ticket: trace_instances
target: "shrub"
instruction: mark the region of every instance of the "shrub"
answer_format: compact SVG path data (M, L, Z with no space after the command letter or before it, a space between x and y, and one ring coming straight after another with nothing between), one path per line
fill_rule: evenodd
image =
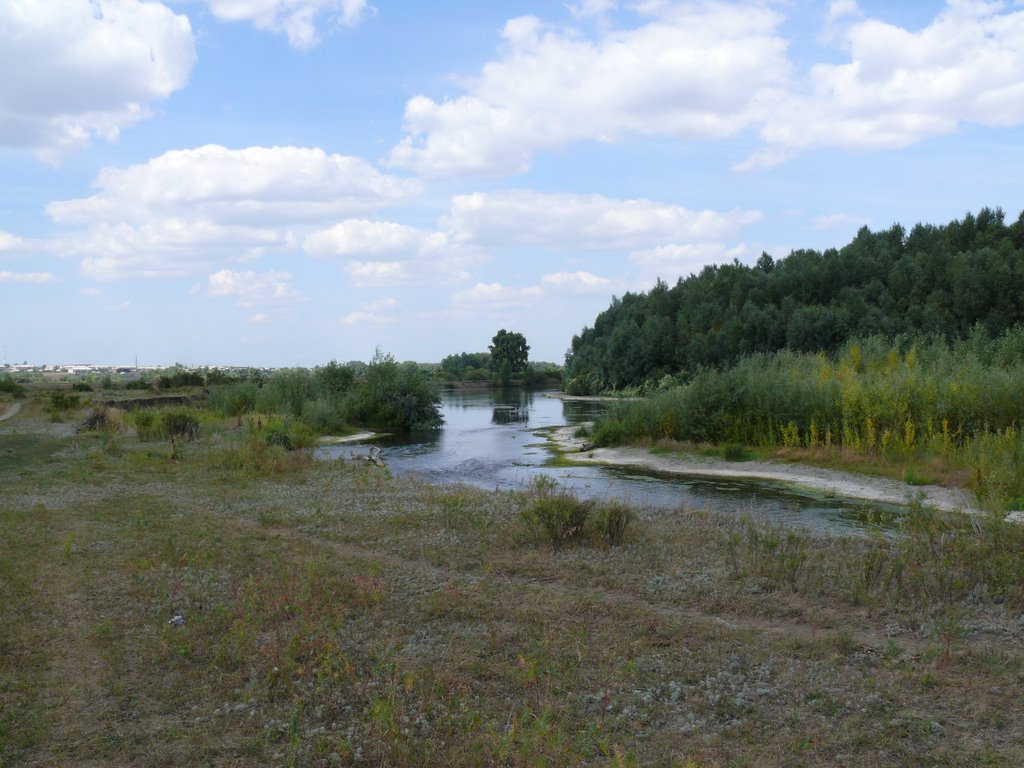
M59 391L51 393L50 397L49 410L54 414L59 414L78 407L80 403L80 398L78 394L72 395Z
M6 392L17 398L24 397L25 391L24 387L20 384L14 381L12 377L8 374L0 375L0 392Z
M534 500L521 511L522 518L530 528L536 541L545 537L557 551L565 541L576 538L582 534L588 517L595 504L590 500L581 500L569 491L553 491L550 485L535 485L536 490Z
M305 424L295 419L278 417L259 418L249 418L248 425L250 437L257 442L270 446L276 446L289 451L312 447L315 443L315 436L312 430Z
M186 410L168 410L161 413L159 419L159 430L161 435L168 439L182 437L189 441L198 438L199 428L199 422L195 415Z
M624 502L614 501L601 506L600 530L606 543L612 547L621 545L624 540L627 529L634 518L634 513Z
M130 413L130 418L136 429L140 441L144 441L153 439L158 436L158 432L156 428L156 421L154 413L148 410L138 409Z

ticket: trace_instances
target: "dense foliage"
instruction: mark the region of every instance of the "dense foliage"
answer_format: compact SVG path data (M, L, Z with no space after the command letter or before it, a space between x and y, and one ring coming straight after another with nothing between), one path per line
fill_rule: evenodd
M529 344L522 334L501 329L494 336L488 352L464 352L450 355L441 360L440 377L447 381L475 382L488 381L498 385L547 386L560 386L562 379L562 368L554 363L529 362Z
M700 368L729 366L745 355L788 349L797 352L835 351L853 337L926 334L949 340L963 338L979 324L992 338L1024 320L1024 213L1011 225L1005 224L1003 211L986 208L943 226L917 225L908 233L899 224L879 233L863 228L849 244L838 250L798 250L777 262L765 253L752 268L737 262L709 267L670 286L660 281L649 293L625 293L574 339L566 360L566 390L579 395L654 384L669 374L687 379Z
M819 354L783 351L750 355L726 370L702 369L685 385L675 386L645 399L620 403L595 425L593 437L601 445L642 438L800 448L845 448L902 459L924 453L973 470L975 489L984 494L1012 499L1024 494L1021 463L1024 458L1024 327L1019 326L990 341L981 325L964 340L952 344L923 340L902 347L879 337L850 342L832 358Z
M526 371L528 360L529 346L523 334L502 329L495 334L489 347L492 365L503 379L507 379L511 374Z
M25 393L25 390L23 386L15 381L10 375L5 373L6 374L0 374L0 392L5 392L17 397L23 397Z
M357 378L352 367L334 362L312 369L283 369L276 371L264 381L250 381L212 388L208 399L212 409L233 417L252 412L283 414L300 420L312 429L323 432L341 429L348 425L374 426L405 430L437 428L442 422L439 408L440 398L429 376L413 363L397 364L392 356L379 354L365 368L362 377Z
M456 380L490 380L492 375L491 368L491 357L489 352L470 353L465 352L446 356L441 363L441 373Z

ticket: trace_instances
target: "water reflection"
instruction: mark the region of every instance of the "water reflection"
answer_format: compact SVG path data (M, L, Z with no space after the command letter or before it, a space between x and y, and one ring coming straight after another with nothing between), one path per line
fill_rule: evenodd
M527 488L537 475L547 475L585 498L622 498L634 504L676 509L682 507L765 518L818 531L894 530L902 513L900 507L825 497L782 488L767 482L687 477L596 465L562 467L550 466L552 456L544 432L549 429L593 420L606 406L595 401L564 401L519 388L489 391L446 392L443 397L445 429L380 440L388 466L396 474L414 473L436 483L459 482L486 488ZM339 446L320 447L318 455L328 458L366 452L365 447Z

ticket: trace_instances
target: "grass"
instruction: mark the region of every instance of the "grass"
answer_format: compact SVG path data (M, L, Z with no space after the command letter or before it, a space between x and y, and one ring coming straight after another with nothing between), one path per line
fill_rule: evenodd
M780 765L1018 765L1024 762L1024 629L1024 531L993 522L964 526L917 513L901 539L825 538L693 510L662 511L597 504L583 533L552 542L532 534L522 515L553 489L517 493L431 486L356 463L314 463L303 453L209 429L173 458L167 444L123 438L117 456L105 451L102 433L56 438L43 410L9 424L21 431L0 438L0 765L416 765L435 766L650 765L683 766ZM613 547L605 526L624 534Z

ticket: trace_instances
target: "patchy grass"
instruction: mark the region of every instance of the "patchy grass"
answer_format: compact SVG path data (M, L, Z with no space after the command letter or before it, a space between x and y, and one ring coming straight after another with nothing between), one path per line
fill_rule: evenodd
M103 433L53 438L45 413L36 415L41 433L0 436L0 765L360 765L488 766L597 765L733 766L1021 765L1024 761L1024 626L1024 531L992 521L963 524L916 513L902 538L822 537L694 510L659 511L598 504L571 537L534 536L524 517L539 495L431 486L356 463L314 463L304 454L226 430L208 432L173 456L167 443L124 440L118 451L105 451Z

